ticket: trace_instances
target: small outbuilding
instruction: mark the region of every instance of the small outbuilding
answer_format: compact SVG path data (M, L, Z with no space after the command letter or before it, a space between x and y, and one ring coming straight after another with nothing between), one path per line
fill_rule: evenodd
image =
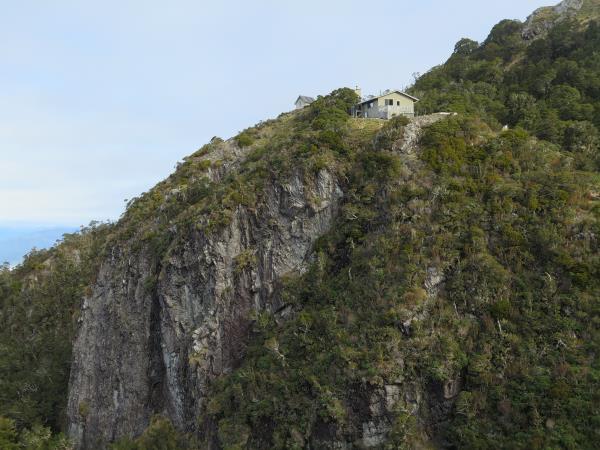
M295 104L296 109L301 109L309 105L313 102L315 101L315 99L311 97L302 95L300 95L296 101Z
M401 91L395 90L388 90L378 96L369 96L353 107L352 112L353 117L388 119L401 115L409 117L415 117L414 106L419 99Z

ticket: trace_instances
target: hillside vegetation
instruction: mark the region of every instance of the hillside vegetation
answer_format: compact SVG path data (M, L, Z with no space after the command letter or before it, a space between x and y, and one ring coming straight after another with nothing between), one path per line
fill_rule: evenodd
M13 270L6 265L0 266L0 414L6 417L0 417L0 449L19 449L66 448L66 440L61 436L52 436L52 432L64 431L66 424L65 414L73 338L81 305L81 301L95 277L104 240L110 227L104 224L93 224L77 233L65 235L61 243L50 250L34 251L26 256L23 263Z
M550 29L546 35L531 42L522 39L524 26L521 22L506 20L495 26L482 45L467 38L459 41L451 58L443 65L435 68L417 80L410 92L421 97L417 110L423 113L447 110L478 115L496 128L503 125L524 128L538 138L558 145L573 156L577 168L596 169L599 163L596 151L599 142L600 110L600 28L595 20L583 25L576 17L562 21ZM600 13L600 4L594 10ZM593 7L586 3L587 11Z
M592 20L588 2L585 21L567 18L533 41L523 40L523 24L509 20L497 25L483 44L461 39L449 61L420 77L412 88L422 114L446 110L460 113L426 126L415 149L403 148L408 119L386 121L350 118L347 111L357 98L349 88L320 98L309 107L247 129L230 141L215 139L185 160L169 178L132 202L118 224L98 226L68 237L53 250L31 253L19 268L0 270L0 415L0 448L70 448L62 435L72 343L81 304L103 260L111 256L111 250L126 243L132 254L149 259L157 272L189 233L211 235L229 224L237 207L258 208L268 185L287 180L295 170L310 180L326 169L339 181L343 192L339 213L331 229L316 242L304 272L287 274L276 291L286 311L256 310L239 364L212 382L197 434L176 429L165 417L155 417L143 436L122 439L112 446L118 450L219 448L228 449L360 448L593 449L600 440L600 61L600 26ZM247 252L236 259L238 272L251 271L254 256ZM144 282L151 292L160 280L152 277ZM236 168L223 175L221 167Z
M400 125L392 121L374 137L375 144L358 149L354 156L342 215L333 231L322 238L315 250L317 259L305 276L288 281L285 295L298 314L281 324L270 314L258 316L254 335L241 368L217 382L206 416L217 422L223 448L303 448L323 426L347 440L358 439L357 420L361 407L378 388L412 380L430 393L429 406L437 402L436 393L460 382L460 391L444 425L427 406L416 416L401 402L393 415L387 448L414 448L429 441L422 428L435 429L439 445L460 448L591 448L598 436L598 312L598 173L576 169L572 154L519 130L496 133L479 118L461 117L436 123L424 133L417 161L392 153L389 142L377 137ZM443 274L443 284L436 286L431 274Z

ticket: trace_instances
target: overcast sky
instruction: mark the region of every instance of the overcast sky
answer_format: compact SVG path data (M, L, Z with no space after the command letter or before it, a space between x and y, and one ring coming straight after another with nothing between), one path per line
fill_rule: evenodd
M338 87L360 85L365 94L408 85L414 72L423 72L446 59L461 36L483 40L493 25L503 18L522 19L548 1L506 0L495 2L476 0L381 0L374 2L351 0L322 0L128 1L0 0L0 228L74 227L94 220L117 219L123 210L124 200L145 191L169 174L177 162L216 135L227 138L248 126L292 108L298 94L312 95L325 94Z

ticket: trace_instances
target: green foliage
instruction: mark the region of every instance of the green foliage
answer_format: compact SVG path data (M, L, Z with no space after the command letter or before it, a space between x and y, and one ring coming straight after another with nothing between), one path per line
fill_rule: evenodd
M255 253L253 249L247 249L240 253L234 260L235 268L235 272L239 274L244 271L250 269L256 265L256 257Z
M350 432L356 425L348 416L348 408L353 400L351 393L366 382L364 395L375 387L380 377L379 366L386 351L386 341L399 341L402 332L380 326L388 315L387 303L374 308L361 307L369 301L379 277L367 269L367 261L356 255L356 267L341 269L352 258L350 248L368 236L368 232L381 226L385 219L377 213L378 190L395 182L401 166L400 160L384 145L372 148L372 133L361 148L354 148L350 154L335 156L345 159L345 164L335 165L345 173L352 192L343 208L343 218L336 231L322 240L319 260L302 280L291 280L282 296L302 309L296 317L279 325L270 314L262 314L255 323L255 337L247 351L243 366L233 374L218 381L214 388L206 413L210 422L218 424L218 435L223 448L235 449L250 448L305 448L312 433L321 423L339 427L339 433ZM407 121L400 119L390 122L389 129L402 129ZM345 146L353 133L348 128L338 139ZM348 281L348 272L357 274L356 280ZM244 261L248 258L243 253L239 258Z
M311 104L308 109L308 116L311 121L311 125L314 129L339 133L344 131L346 122L348 121L350 109L357 103L359 99L357 94L349 88L343 88L332 92L331 94L325 97L319 96L316 101Z
M464 38L457 42L454 48L454 54L458 55L467 56L474 52L479 46L479 42L466 38Z
M435 68L417 81L410 91L422 99L417 105L418 112L422 113L448 110L479 115L495 128L505 124L514 127L522 127L544 140L578 149L574 151L578 166L590 169L598 166L599 145L596 138L600 124L600 60L596 56L600 48L600 32L597 24L593 21L582 27L576 22L566 20L553 27L547 35L528 44L521 38L521 24L513 21L503 21L494 28L485 42L477 47L475 42L464 39L458 42L454 53L446 63ZM584 128L591 137L586 144L571 146L577 127Z
M177 431L169 420L159 416L155 416L151 419L151 423L141 436L133 440L128 438L121 439L110 446L110 450L194 450L199 448L191 437L183 435Z
M398 144L403 142L404 132L405 126L409 124L409 119L404 116L397 116L387 121L375 136L373 143L374 148L387 149L394 149Z
M235 140L240 147L248 147L252 145L255 141L257 136L257 129L248 129L237 135Z
M462 448L486 448L490 447L517 448L591 447L595 437L593 422L598 415L593 406L596 396L592 393L599 368L589 358L590 347L568 335L573 332L596 342L598 335L585 318L597 317L597 303L589 300L598 297L600 286L590 278L597 260L597 244L588 245L573 238L580 230L595 226L593 221L575 219L575 209L584 217L588 217L590 205L579 194L593 187L588 184L589 176L575 175L568 155L557 152L555 147L533 140L522 130L506 132L481 145L457 145L453 138L458 125L451 122L432 126L422 141L428 146L422 154L423 160L439 174L435 184L446 193L440 200L440 215L434 216L435 223L452 225L460 256L447 275L447 298L457 309L480 317L479 330L467 346L469 358L465 389L456 406L456 413L449 427L449 437L455 446ZM567 385L551 374L565 364L572 377ZM555 424L549 434L542 429L545 423ZM543 352L549 339L555 343ZM538 425L528 422L534 414ZM564 313L567 303L570 313ZM496 419L499 410L502 420Z
M19 433L13 420L0 416L0 448L3 450L71 450L73 448L67 439L61 434L53 435L50 429L36 424L32 429L24 429Z
M64 429L67 392L71 360L71 345L82 299L88 294L87 289L96 275L102 247L110 229L109 225L93 224L77 234L65 235L61 244L49 250L30 253L21 265L11 270L6 267L0 268L0 412L16 423L19 429L40 424L56 431Z
M14 421L0 416L0 448L7 450L16 450L19 448L18 443L18 433Z
M451 414L445 437L456 448L550 448L567 447L592 448L595 438L598 367L592 355L599 337L596 323L598 315L597 241L576 239L585 230L599 229L590 212L595 208L582 193L596 188L593 174L574 173L569 154L536 139L522 129L495 133L481 120L462 116L435 123L422 135L421 167L390 152L394 139L384 139L390 132L402 129L403 124L390 122L351 154L347 192L338 223L316 244L316 260L304 276L288 281L283 296L296 313L284 323L265 313L255 322L254 333L241 368L215 382L205 418L218 425L220 441L225 448L302 448L319 445L315 437L325 424L330 436L351 441L362 435L360 422L350 413L369 400L377 390L401 376L423 383L435 391L461 377L463 385ZM388 437L389 448L412 448L422 444L416 418L399 409L390 420L393 425ZM444 273L444 287L437 296L425 288L433 268Z
M525 43L522 38L522 34L523 25L521 22L512 20L504 20L493 27L488 37L479 51L480 54L484 59L491 60L498 58L508 61L512 59L522 51L525 47Z

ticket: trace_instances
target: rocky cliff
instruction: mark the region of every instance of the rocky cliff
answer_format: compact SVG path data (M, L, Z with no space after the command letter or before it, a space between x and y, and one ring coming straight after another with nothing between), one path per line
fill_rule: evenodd
M102 265L95 286L84 302L79 333L75 343L69 400L70 433L81 448L99 448L120 436L141 434L153 414L164 413L181 429L193 430L198 428L197 420L205 400L207 385L213 378L232 370L242 355L250 321L257 312L266 311L277 313L285 306L277 294L277 284L282 276L303 271L313 243L330 227L343 194L338 181L332 173L324 169L307 179L300 171L295 171L283 182L268 183L259 203L252 207L237 205L228 224L213 234L198 231L182 236L170 247L167 258L158 266L154 265L147 249L141 248L134 255L129 245L115 245ZM227 163L210 172L211 182L218 183L239 169L247 153L231 140L218 144L202 161L228 159ZM153 286L148 280L157 280Z
M251 205L240 200L230 207L228 219L211 228L212 214L196 215L191 227L180 220L187 212L179 211L159 227L153 211L140 224L136 211L152 198L161 197L157 211L167 211L169 203L188 203L192 184L202 182L212 186L235 186L239 195L249 194L238 183L256 159L257 142L241 148L239 138L226 141L217 139L187 160L171 178L135 202L117 227L116 238L108 246L95 283L84 301L74 348L68 405L69 433L81 450L103 448L120 437L141 435L155 413L168 418L180 430L202 436L208 447L220 448L215 421L200 419L206 412L212 381L235 370L242 363L256 317L266 313L282 324L298 309L282 299L283 279L301 276L315 260L314 242L332 229L351 187L343 170L336 162L328 168L288 165L281 176L267 176ZM367 447L383 444L390 429L393 410L401 404L417 417L428 416L423 385L413 377L398 376L387 385L357 390L353 425L347 435L322 431L307 437L317 445L345 445L357 440ZM412 165L418 164L415 154L422 129L447 116L435 115L415 119L405 127L383 127L384 121L353 121L345 138L359 147L384 146ZM302 123L311 112L305 111L250 132L255 140L265 145ZM443 278L432 268L424 285L433 296ZM158 261L155 252L157 229L169 236ZM447 387L437 407L456 395L455 387ZM412 319L408 319L403 326L407 334ZM445 405L436 420L443 420ZM201 177L190 168L200 168ZM290 149L279 149L285 155ZM220 203L218 209L229 208ZM298 146L288 142L281 145Z
M593 18L600 17L600 3L596 0L565 0L555 6L543 7L538 9L527 18L523 31L523 37L528 40L534 39L543 35L556 24L568 19L577 19L586 22Z

